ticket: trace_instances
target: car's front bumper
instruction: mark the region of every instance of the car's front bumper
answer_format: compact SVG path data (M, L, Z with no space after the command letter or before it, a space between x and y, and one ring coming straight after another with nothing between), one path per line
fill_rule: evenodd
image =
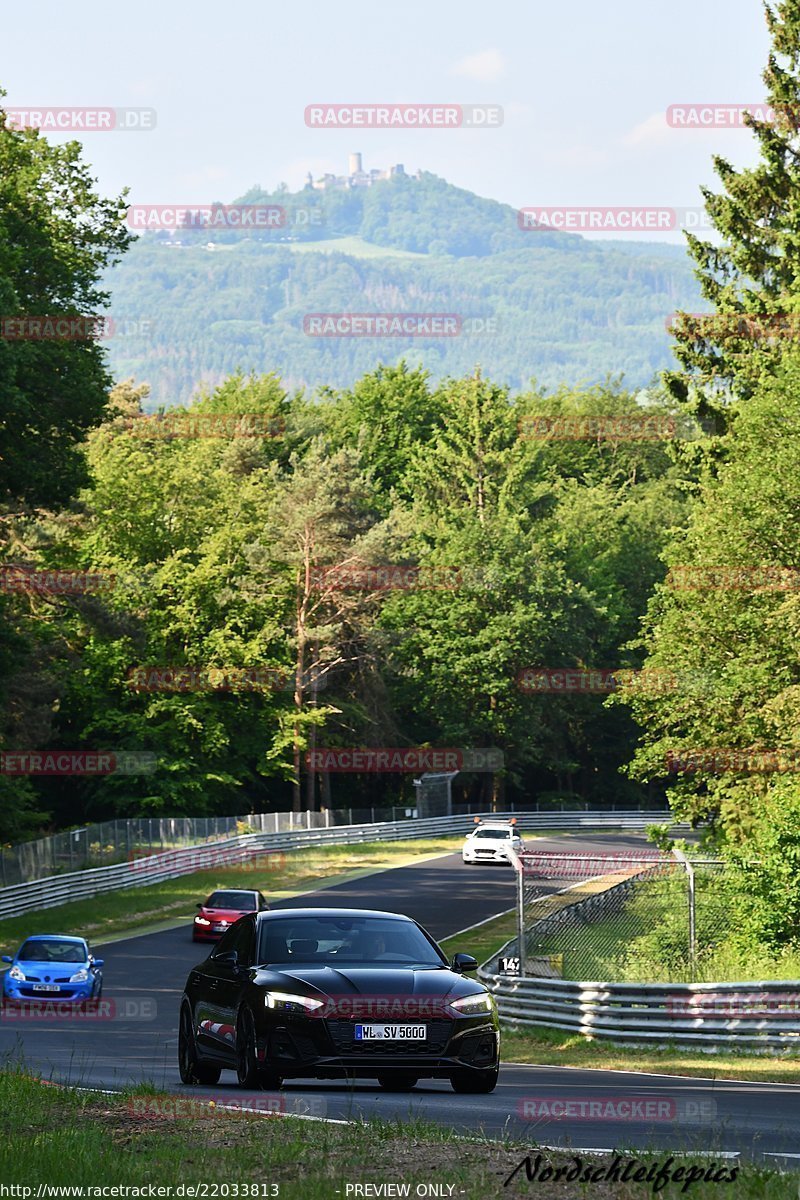
M454 1070L467 1069L485 1070L494 1068L499 1063L499 1030L496 1020L487 1014L454 1019L444 1018L425 1022L428 1035L424 1042L357 1042L354 1034L355 1020L342 1018L318 1020L299 1018L287 1018L263 1031L258 1040L258 1057L283 1077L311 1077L334 1078L345 1076L374 1078L379 1074L398 1072L430 1078L447 1078Z
M3 988L3 998L7 1001L17 1001L27 1003L34 1001L53 1002L69 1002L78 1003L92 998L97 985L94 979L83 983L74 983L53 985L54 990L43 991L35 990L31 982L11 981L4 977Z
M508 863L510 859L507 851L500 849L489 851L464 851L462 854L462 860L469 863L484 862L497 862Z

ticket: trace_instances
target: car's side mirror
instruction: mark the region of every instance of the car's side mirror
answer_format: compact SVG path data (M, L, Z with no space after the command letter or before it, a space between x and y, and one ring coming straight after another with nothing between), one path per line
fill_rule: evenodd
M198 902L196 905L197 910L198 909L200 909L203 907L203 903L202 902Z
M8 963L12 963L14 961L13 960L12 956L8 955L2 955L2 957L1 961Z
M214 956L215 961L221 965L236 968L238 964L238 952L235 950L230 950Z
M92 959L92 966L96 968L102 968L104 964L104 959L100 958L101 959Z
M451 969L458 973L463 973L470 971L477 970L478 963L474 956L464 953L459 952L454 955L451 964Z

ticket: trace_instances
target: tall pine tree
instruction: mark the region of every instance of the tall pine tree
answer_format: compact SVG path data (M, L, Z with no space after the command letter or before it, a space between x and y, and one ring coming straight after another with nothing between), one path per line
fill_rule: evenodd
M764 121L749 113L743 118L760 145L760 161L755 167L737 171L725 157L714 156L714 168L725 190L719 193L702 188L707 212L720 240L715 243L687 233L688 245L704 297L716 310L712 319L683 314L673 328L676 355L683 369L666 374L667 388L688 412L710 423L720 431L728 429L737 404L750 399L764 373L774 373L787 339L800 333L800 290L797 279L800 262L800 0L783 0L773 7L764 6L772 47L763 77L772 114Z

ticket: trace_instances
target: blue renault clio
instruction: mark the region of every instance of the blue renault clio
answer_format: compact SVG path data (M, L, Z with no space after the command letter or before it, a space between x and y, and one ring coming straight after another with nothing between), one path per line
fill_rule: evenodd
M100 998L102 991L102 968L104 960L94 958L84 938L63 935L35 935L26 939L14 957L3 955L1 960L12 965L3 975L2 992L5 1000L56 999L60 1001L81 1001Z

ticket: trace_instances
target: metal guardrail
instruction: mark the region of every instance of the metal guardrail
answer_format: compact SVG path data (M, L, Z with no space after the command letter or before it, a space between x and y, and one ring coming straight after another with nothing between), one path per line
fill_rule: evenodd
M736 1046L754 1051L781 1049L800 1053L800 980L685 984L671 983L630 983L567 980L549 977L515 976L498 973L499 957L517 957L519 945L515 936L479 968L478 976L496 998L500 1018L512 1027L544 1027L632 1045L698 1045L711 1051ZM623 894L632 881L627 881L547 917L540 924L548 927L576 920L574 909L601 906L610 892Z
M370 841L391 841L467 832L473 825L473 815L426 818L269 833L246 834L196 846L184 847L122 863L63 874L0 889L0 919L40 909L56 907L71 901L89 898L111 891L152 884L193 872L229 863L245 862L259 854L326 845L359 844ZM515 814L524 833L552 829L567 830L588 829L642 831L651 823L663 823L671 814L661 811L629 811L616 813L564 812L520 814L486 813L487 817L500 820ZM686 831L686 826L674 826L678 832Z

